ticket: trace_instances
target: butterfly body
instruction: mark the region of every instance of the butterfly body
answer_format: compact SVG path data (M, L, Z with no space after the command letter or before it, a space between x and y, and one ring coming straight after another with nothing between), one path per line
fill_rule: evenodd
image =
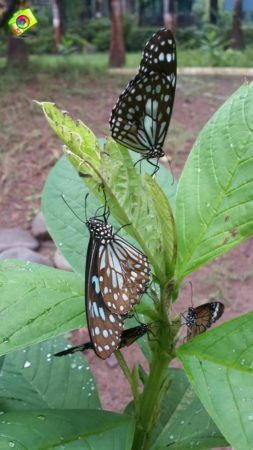
M148 332L148 325L143 323L141 323L141 324L137 326L123 331L122 334L121 338L120 343L117 348L122 348L128 346L129 346ZM79 351L83 351L90 349L96 350L95 349L93 344L91 340L90 342L85 343L62 351L55 354L55 356L64 356L68 354L72 354Z
M193 337L198 334L202 333L212 326L213 322L214 323L220 318L224 311L224 304L218 301L216 302L206 303L195 308L193 307L188 308L187 313L182 315L183 319L182 325L183 324L187 326L187 341Z
M176 86L176 48L174 39L170 30L162 29L152 36L146 45L143 54L138 73L133 80L130 81L124 91L120 96L115 106L112 111L110 119L110 125L112 136L116 141L141 154L141 159L145 159L149 161L153 158L158 159L164 155L163 146L171 118Z

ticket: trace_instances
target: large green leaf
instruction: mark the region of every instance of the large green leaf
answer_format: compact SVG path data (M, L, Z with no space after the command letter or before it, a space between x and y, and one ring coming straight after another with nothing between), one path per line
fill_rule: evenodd
M76 354L69 357L54 357L54 353L66 347L67 341L62 338L57 338L8 354L5 358L4 364L0 373L1 378L0 389L0 410L6 412L17 410L62 409L93 409L100 408L100 405L94 379L86 361L81 354Z
M170 223L173 219L166 196L163 200L164 207L162 216L158 215L160 211L156 208L152 198L153 191L148 190L145 182L138 174L126 149L118 145L109 137L104 148L98 153L98 143L90 138L90 131L74 121L67 114L60 111L51 103L43 102L41 106L50 125L67 146L65 151L70 161L84 177L85 182L98 198L103 201L102 185L104 186L111 212L121 225L129 224L124 231L135 239L149 259L155 273L162 283L166 282L173 270L175 253L166 249L163 244L167 237L167 228L164 227L164 223ZM170 233L169 239L173 242L170 248L175 248L175 233ZM87 132L87 139L83 136ZM95 149L92 153L92 144ZM173 224L168 228L173 229Z
M221 433L203 407L197 396L196 396L183 371L179 369L170 369L167 376L172 379L169 389L162 401L160 415L153 432L150 449L155 450L170 449L172 450L209 449L220 446L227 446L227 443Z
M253 319L253 311L226 323L194 339L178 349L178 355L195 390L201 401L212 418L233 448L237 450L252 450L253 446L253 331L252 327Z
M89 233L85 223L86 218L85 213L85 196L89 191L73 167L64 156L54 167L51 171L48 177L44 187L42 199L42 207L48 230L57 246L73 268L84 277L85 263L85 256L89 239ZM101 204L91 192L87 201L87 213L88 217L94 216L95 212ZM73 215L72 208L77 216ZM63 194L66 202L62 199Z
M99 449L108 450L130 450L133 438L134 424L130 416L116 414L111 412L75 409L77 410L41 410L29 412L25 411L7 413L1 416L0 439L0 450L5 450L12 448L19 450L59 450L63 449L70 450L95 450Z
M0 355L65 332L83 326L85 322L83 292L83 281L79 275L41 265L12 260L0 262L0 294L1 302L0 307L1 317L0 340Z
M194 270L201 265L226 252L253 234L253 93L253 83L245 83L242 87L236 91L214 115L201 132L193 148L185 166L179 182L176 203L176 219L178 246L178 256L176 274L178 280Z

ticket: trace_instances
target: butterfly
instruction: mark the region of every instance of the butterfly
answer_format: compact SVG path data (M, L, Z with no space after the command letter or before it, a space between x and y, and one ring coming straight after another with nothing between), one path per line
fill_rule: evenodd
M120 348L127 347L131 345L138 339L145 335L148 331L149 326L147 324L141 323L137 326L123 331L122 334L121 338L120 343L117 348ZM55 356L63 356L74 353L80 351L82 352L89 349L93 349L94 351L94 345L91 341L59 352L54 355Z
M109 357L120 345L124 325L124 321L132 307L140 302L141 297L146 291L148 287L150 279L150 269L147 257L139 250L115 233L112 226L108 224L109 210L105 201L104 212L101 219L97 216L93 217L86 221L90 234L86 260L85 297L87 322L90 338L95 352L100 358L105 359Z
M224 303L218 302L214 302L206 303L195 308L193 307L188 308L187 313L182 314L183 319L182 324L187 325L187 341L195 336L204 332L209 328L220 318L224 311Z
M158 162L159 158L165 155L163 147L170 121L173 107L176 85L176 46L174 38L170 30L166 29L162 29L155 33L146 44L140 64L139 71L135 78L130 81L118 100L112 111L109 122L112 136L116 141L134 151L140 153L141 157L140 161L146 159L151 165L155 166L155 172L159 169ZM153 158L157 158L157 163L155 164L150 161Z

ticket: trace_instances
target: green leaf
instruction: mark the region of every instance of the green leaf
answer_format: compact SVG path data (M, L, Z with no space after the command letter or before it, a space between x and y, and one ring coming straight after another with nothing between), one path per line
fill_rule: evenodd
M163 246L165 238L163 234L165 221L171 223L172 214L169 207L165 208L161 217L151 198L145 182L137 173L133 165L131 157L125 148L117 144L109 137L104 149L98 152L98 144L93 140L91 145L87 144L83 134L88 133L87 128L81 133L75 121L59 110L51 103L41 103L42 108L49 123L57 134L67 145L65 151L68 157L79 173L83 174L86 183L99 199L103 202L103 194L101 190L101 185L104 187L107 197L111 212L119 223L124 226L128 224L124 231L137 241L153 267L155 274L162 284L166 283L173 270L174 262L171 258L171 252L164 251ZM169 236L172 242L171 248L175 247L175 234ZM154 234L153 230L158 228L159 232ZM93 144L94 152L90 151Z
M183 371L179 369L169 369L167 377L172 379L169 389L163 399L161 406L161 413L154 429L151 442L151 450L158 450L167 449L176 450L201 449L199 450L210 449L220 446L226 446L227 443L222 435L203 407L200 401L192 389Z
M226 323L192 340L178 349L177 353L196 392L207 411L233 448L240 450L252 450L253 446L253 361L253 333L252 329L253 317L253 311Z
M161 248L157 250L161 255L166 263L166 271L170 278L174 273L174 267L176 256L176 235L175 224L173 214L166 196L163 191L152 177L147 176L145 178L151 197L153 201L154 211L155 209L158 218L156 228L155 226L156 233L160 235L162 242Z
M93 409L100 408L100 405L94 379L87 363L82 354L76 354L69 357L54 357L54 353L65 348L68 343L64 338L57 338L11 353L5 357L5 361L0 374L1 378L0 389L0 409L5 412L17 410L58 409Z
M178 246L178 255L176 271L176 277L179 281L186 275L205 263L228 251L253 234L253 93L253 83L246 83L236 91L214 115L201 132L194 146L186 163L178 185L176 204L176 219Z
M4 354L11 351L68 331L83 326L85 322L83 291L83 280L76 274L51 268L44 266L16 260L7 260L0 263L0 292L1 304L0 308L1 316L0 341L0 354Z
M22 450L59 450L63 449L70 450L95 450L99 449L108 450L130 450L133 438L134 424L130 416L111 413L112 412L75 409L77 410L31 411L11 412L1 416L0 441L0 449L5 450L11 448Z
M45 184L42 197L42 208L49 232L57 246L68 261L74 270L78 272L84 277L85 265L85 256L89 240L89 233L85 223L85 196L89 191L73 167L64 156L54 167L51 171ZM94 216L97 209L101 205L94 195L91 193L88 198L87 203L87 213L88 217ZM71 207L75 212L76 216L72 213ZM63 194L66 202L62 199Z

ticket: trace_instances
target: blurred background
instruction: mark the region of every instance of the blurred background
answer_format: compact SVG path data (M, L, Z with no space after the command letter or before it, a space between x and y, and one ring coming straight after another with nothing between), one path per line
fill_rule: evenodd
M62 155L62 144L54 135L33 100L55 102L57 106L67 111L76 119L81 119L99 138L109 134L108 122L111 110L123 89L136 72L144 45L153 33L163 26L171 28L176 35L178 62L178 78L175 103L172 119L165 145L167 154L170 158L176 183L192 146L199 132L211 116L244 81L252 79L253 45L253 0L245 0L41 0L25 2L0 0L0 244L0 259L16 257L69 270L70 268L48 235L40 210L41 195L44 183L50 170ZM190 277L193 284L193 303L197 305L215 297L222 300L227 308L222 320L226 320L252 308L253 272L252 240L247 240L244 244L199 270ZM91 351L88 357L103 392L103 404L107 409L121 410L130 398L130 393L113 358L105 362L99 360ZM30 8L37 20L36 24L19 35L14 35L8 23L16 10ZM178 310L183 312L191 303L191 294L189 285L186 281L181 291ZM131 346L130 352L126 349L126 357L133 362L142 358L137 349L133 351ZM78 331L74 337L74 343L85 338ZM114 370L114 378L109 374Z

